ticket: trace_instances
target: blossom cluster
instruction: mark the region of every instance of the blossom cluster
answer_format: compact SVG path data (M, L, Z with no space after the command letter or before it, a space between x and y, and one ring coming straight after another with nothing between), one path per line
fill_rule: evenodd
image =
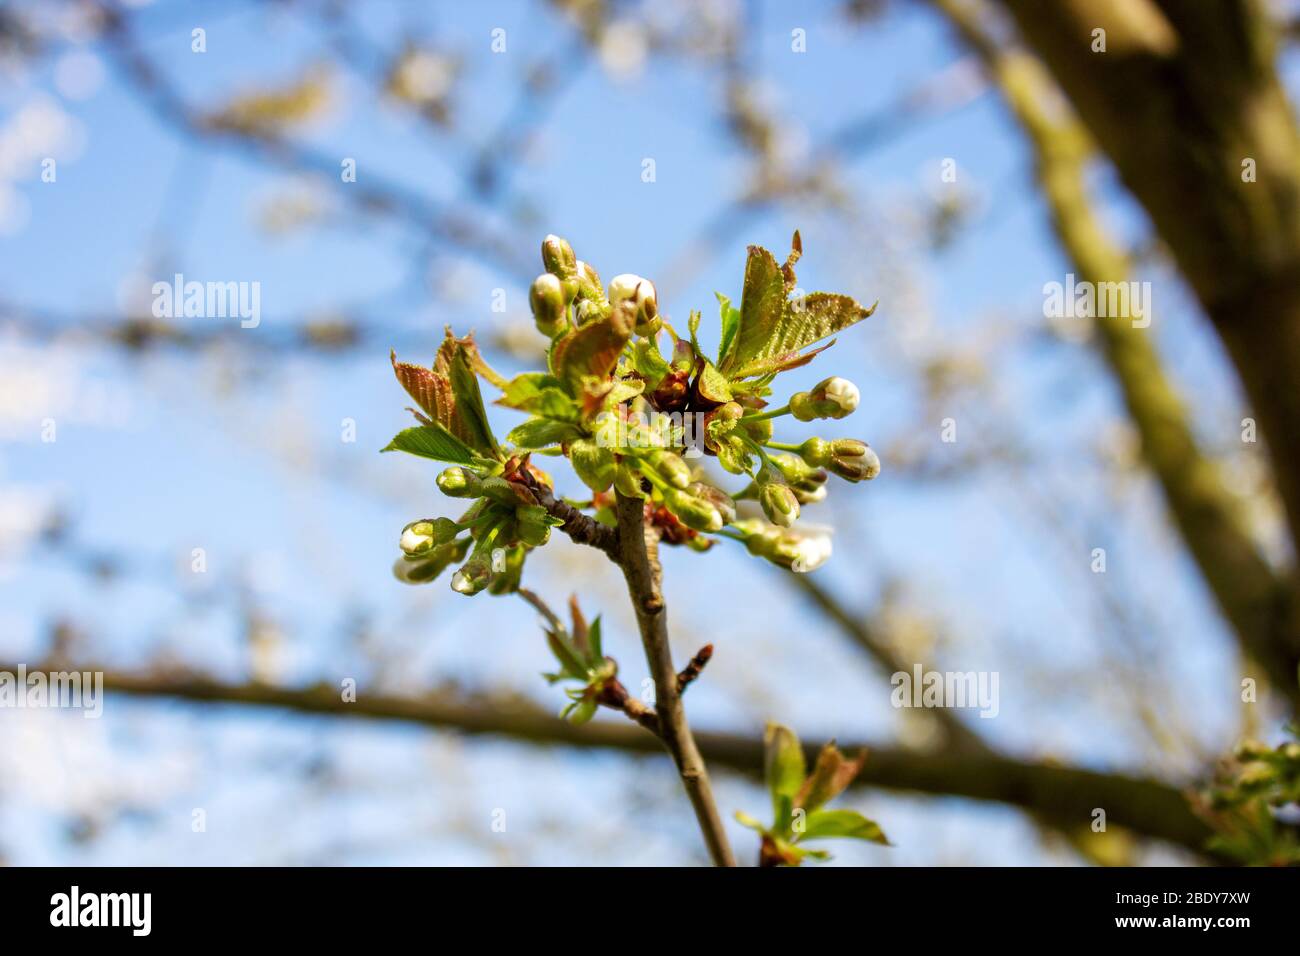
M719 537L741 541L752 554L797 571L812 571L831 556L829 530L800 522L804 507L824 500L831 476L856 484L879 474L880 459L864 441L806 435L796 444L775 439L775 423L843 419L858 409L860 390L848 379L834 375L774 406L774 382L781 373L807 364L833 343L824 341L872 313L848 296L819 292L796 296L794 267L803 252L798 232L784 264L759 246L749 248L739 308L718 294L721 334L717 356L705 353L697 337L702 315L694 310L680 332L660 309L656 287L650 279L626 272L604 284L592 264L578 259L568 242L552 234L542 243L543 272L530 284L529 301L536 327L549 341L546 369L505 380L486 365L471 338L457 339L449 331L432 369L393 361L397 377L417 404L418 426L400 433L387 450L401 450L453 464L437 480L445 495L473 500L462 518L422 519L403 529L398 574L406 581L429 581L452 563L460 563L451 585L463 594L516 589L526 552L545 543L552 527L564 524L551 506L551 477L536 463L543 457L566 457L591 498L563 503L611 525L616 495L644 500L646 516L665 542L707 551ZM488 424L478 379L501 391L496 403L529 416L499 443ZM718 471L744 479L736 491L725 491ZM657 417L661 427L649 427L647 415Z

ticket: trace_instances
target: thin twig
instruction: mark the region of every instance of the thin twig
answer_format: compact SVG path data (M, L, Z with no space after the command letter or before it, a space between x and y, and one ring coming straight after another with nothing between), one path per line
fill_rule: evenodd
M656 686L656 710L659 716L660 736L673 758L693 807L707 847L715 866L736 866L713 796L707 770L687 722L678 689L678 676L672 661L668 638L665 606L661 590L661 575L657 555L658 540L645 524L643 500L617 495L618 534L620 561L636 615L648 664Z
M660 736L660 723L656 711L631 695L617 677L607 679L595 699L599 705L622 713L656 736ZM515 592L542 615L551 629L557 632L564 632L565 628L559 617L541 597L531 590L521 587ZM576 599L571 599L571 607L577 612Z
M700 674L711 658L713 653L713 645L709 644L701 648L688 664L677 674L677 691L680 696L685 690Z

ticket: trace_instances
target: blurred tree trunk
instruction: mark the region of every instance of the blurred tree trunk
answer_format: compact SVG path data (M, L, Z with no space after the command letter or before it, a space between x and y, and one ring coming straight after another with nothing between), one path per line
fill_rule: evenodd
M1269 453L1293 543L1300 542L1300 246L1300 131L1274 67L1276 34L1260 5L1252 0L1000 0L1014 18L1025 41L1039 54L1132 194L1142 204L1217 331L1239 373ZM1286 619L1270 623L1273 646L1251 648L1276 677L1295 682L1300 653L1300 632L1291 601L1277 605Z

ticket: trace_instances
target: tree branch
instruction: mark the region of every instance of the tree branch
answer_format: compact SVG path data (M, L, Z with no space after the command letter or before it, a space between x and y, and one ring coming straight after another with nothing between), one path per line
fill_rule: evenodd
M672 661L657 553L658 539L644 521L643 499L627 497L619 493L617 497L620 561L636 616L648 665L655 684L660 736L672 756L693 807L711 857L716 866L734 866L735 862L714 801L707 769L690 730L681 700L677 671Z
M1078 0L1003 0L1026 42L1038 53L1136 199L1142 204L1223 341L1266 438L1275 482L1286 509L1293 546L1300 545L1300 470L1295 467L1300 428L1300 264L1300 129L1275 67L1275 40L1263 4L1242 0L1202 3L1184 0ZM1293 609L1274 647L1252 649L1262 662L1289 665L1282 685L1293 691L1300 654L1300 629ZM1105 30L1105 53L1092 49L1096 30Z
M1181 788L1158 780L1001 756L879 747L858 742L841 745L845 751L870 750L870 758L852 785L999 802L1047 817L1063 828L1087 827L1094 807L1105 808L1109 821L1146 837L1167 841L1201 855L1211 830L1189 807ZM444 695L402 696L361 692L353 702L344 701L337 687L324 684L300 688L223 682L186 672L129 673L61 660L57 669L103 672L106 692L148 698L168 698L196 703L280 708L321 716L401 721L474 735L497 735L535 744L607 749L635 755L650 755L663 751L659 741L627 723L597 721L575 726L517 697L455 698ZM757 778L764 772L761 736L702 731L696 735L700 750L712 764ZM825 742L805 741L810 763ZM16 662L0 662L0 671L16 672Z
M1134 328L1128 317L1109 315L1095 319L1102 354L1119 383L1129 415L1141 437L1144 457L1162 488L1172 519L1240 644L1262 666L1277 689L1300 711L1300 689L1294 680L1300 652L1295 636L1300 614L1293 585L1276 574L1252 538L1239 501L1228 488L1221 465L1198 445L1184 402L1164 370L1149 328ZM1057 236L1082 280L1098 285L1128 280L1132 263L1108 235L1095 212L1086 185L1087 166L1094 153L1090 138L1073 113L1061 110L1053 80L1033 56L1001 47L988 30L990 8L970 0L933 0L968 45L977 53L1027 137L1035 155L1036 170Z
M123 75L137 89L157 118L181 133L227 146L292 171L309 171L335 179L339 174L341 157L333 157L291 141L274 131L238 129L216 125L197 112L136 45L131 16L114 0L101 0L97 7L105 26L102 36L106 50ZM337 193L365 212L384 212L431 236L442 239L517 280L524 281L534 272L529 262L519 257L513 238L488 230L481 214L451 208L370 170Z
M849 639L862 650L886 673L911 672L911 663L900 660L877 632L858 615L850 612L831 592L827 590L809 574L791 573L784 575L815 604L823 614L830 618ZM969 727L949 709L937 708L926 712L942 726L947 745L954 750L986 750L986 744L978 733Z
M603 552L616 564L622 560L618 531L599 522L560 499L556 498L551 490L540 482L526 469L521 469L518 479L525 483L539 503L551 516L563 521L560 529L576 543L587 545Z

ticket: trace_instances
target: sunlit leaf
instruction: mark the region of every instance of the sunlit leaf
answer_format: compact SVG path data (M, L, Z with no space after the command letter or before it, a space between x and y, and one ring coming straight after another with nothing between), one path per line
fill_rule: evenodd
M591 322L566 334L555 342L551 357L553 369L571 396L581 395L584 375L605 379L614 371L623 348L631 338L632 328L630 322L620 310L615 310L608 317Z
M730 298L720 293L715 293L719 302L721 326L721 335L719 351L719 362L727 355L739 327L741 315L740 311L732 306Z
M400 431L382 451L401 451L421 457L462 465L469 465L480 461L474 450L457 438L438 422L428 425L417 426Z
M478 451L488 457L499 457L500 453L496 440L491 431L478 382L470 357L464 346L458 343L452 353L449 365L449 378L456 401L457 415L464 423L468 443Z
M749 246L744 278L740 320L727 352L720 356L720 371L735 378L735 371L760 354L775 332L785 307L786 289L781 269L772 253L760 246Z
M530 419L513 429L507 436L507 441L522 449L539 449L574 440L583 434L574 424L540 417Z
M890 844L878 824L854 810L847 809L817 811L808 815L801 839L836 838L849 838L863 840L885 845Z
M813 771L802 784L795 798L795 805L811 812L824 805L844 790L860 771L866 759L865 751L855 759L846 759L833 743L827 743L819 752Z
M764 736L764 763L766 784L772 797L774 810L780 817L782 798L787 802L787 809L804 780L806 773L805 759L799 740L791 729L775 723L768 723Z

